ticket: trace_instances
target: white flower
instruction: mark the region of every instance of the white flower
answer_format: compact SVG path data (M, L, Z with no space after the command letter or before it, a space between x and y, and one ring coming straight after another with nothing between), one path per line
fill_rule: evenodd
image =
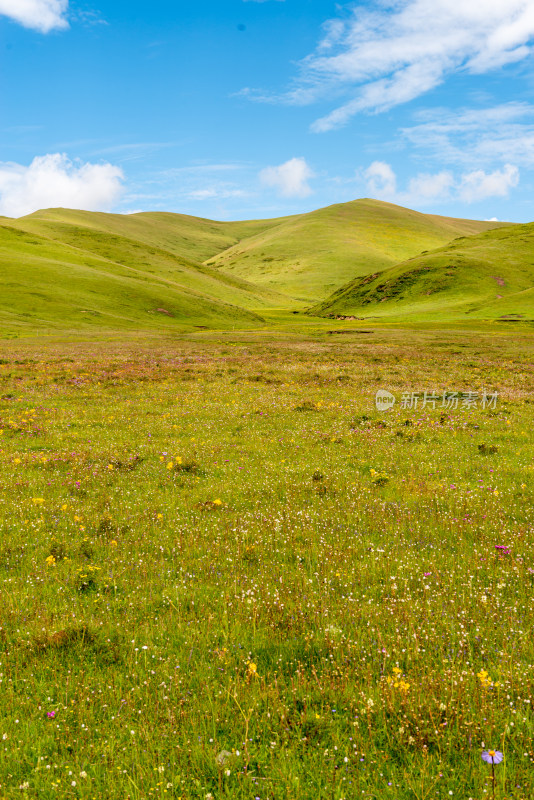
M216 762L219 767L224 767L230 758L232 754L226 750L222 750L215 758Z
M87 773L85 771L81 771L79 774L79 776L83 779L87 778Z

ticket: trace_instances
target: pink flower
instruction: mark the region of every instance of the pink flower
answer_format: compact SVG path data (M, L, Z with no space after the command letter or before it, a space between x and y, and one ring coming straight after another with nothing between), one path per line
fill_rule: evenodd
M52 712L47 712L47 717L50 718L54 718L56 713L55 711L50 711Z

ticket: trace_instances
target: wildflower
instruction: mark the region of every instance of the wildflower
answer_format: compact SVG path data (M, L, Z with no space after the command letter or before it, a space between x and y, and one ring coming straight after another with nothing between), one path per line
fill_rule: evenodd
M224 767L232 755L229 751L223 750L216 756L215 760L218 767Z
M45 560L48 566L52 566L55 565L56 561L56 558L53 556L55 555L49 555Z
M220 498L218 498L213 501L214 505L220 506L221 504L222 506L222 502Z
M492 680L489 674L486 670L481 670L477 675L481 684L483 688L489 688L492 684Z
M47 717L50 718L55 718L56 712L54 711L50 711L52 712L47 712Z
M249 661L247 664L247 675L249 678L253 676L257 676L257 665L253 662Z
M484 750L481 756L483 761L492 765L501 763L504 757L502 752L494 750Z

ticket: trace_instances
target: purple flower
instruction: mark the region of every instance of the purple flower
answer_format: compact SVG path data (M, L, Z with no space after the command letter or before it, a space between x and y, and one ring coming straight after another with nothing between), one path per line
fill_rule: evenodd
M56 713L55 711L50 711L52 712L47 712L47 717L50 718L54 718Z
M502 752L494 750L484 750L482 753L482 760L490 764L498 764L502 762L504 756Z

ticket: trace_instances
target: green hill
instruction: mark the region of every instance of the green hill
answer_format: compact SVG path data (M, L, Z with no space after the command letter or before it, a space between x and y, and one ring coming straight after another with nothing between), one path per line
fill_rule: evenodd
M256 326L262 323L262 310L303 308L311 302L324 300L332 290L360 275L378 272L409 256L448 242L459 234L472 235L495 224L428 216L378 201L360 200L297 216L261 221L218 222L171 213L109 214L60 209L43 210L17 220L0 218L0 329L14 331L37 330L142 330L147 329L184 330L200 327L220 328Z
M354 280L334 293L330 298L310 309L310 313L324 316L353 315L358 317L389 320L474 319L534 319L534 223L498 229L467 238L458 238L446 246L403 262L389 269Z
M457 236L476 234L496 227L499 223L480 222L427 215L377 200L365 199L331 206L309 213L276 221L272 226L249 236L207 262L231 275L239 276L257 284L285 293L288 297L309 303L324 299L336 289L357 277L380 271L426 250L432 250L449 242Z
M62 239L67 227L73 226L79 230L84 229L102 234L110 234L132 240L167 251L195 262L200 263L236 244L243 239L259 233L278 223L277 219L261 221L229 222L218 222L186 215L162 212L150 212L127 215L111 214L64 209L46 209L12 222L26 229L44 233L49 236Z
M11 329L38 328L78 329L95 328L119 329L170 328L189 326L225 327L240 325L245 327L260 322L262 318L247 309L273 303L273 299L261 290L188 261L163 250L146 246L132 240L68 226L62 232L63 242L25 229L25 222L0 221L0 325Z

